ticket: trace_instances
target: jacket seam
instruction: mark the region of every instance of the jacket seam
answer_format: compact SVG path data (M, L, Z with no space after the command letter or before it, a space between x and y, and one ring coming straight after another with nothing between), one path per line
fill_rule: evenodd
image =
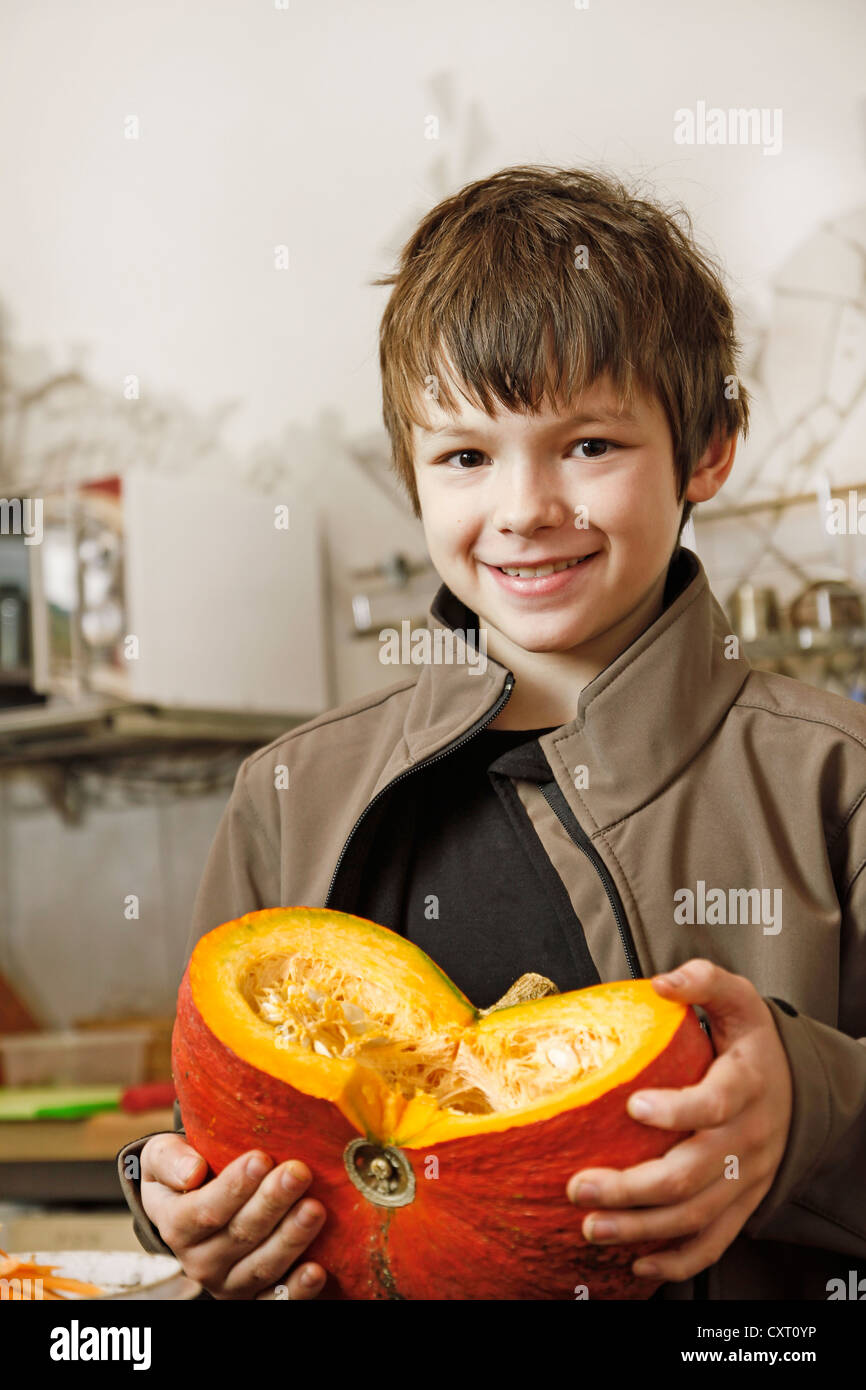
M858 877L866 866L866 857L864 857L853 874L840 900L840 905L844 907L847 903Z
M250 754L246 761L250 765L278 745L293 738L316 732L320 729L367 712L378 707L417 685L418 678L414 677L399 685L382 692L371 692L379 697L357 708L329 712L325 712L307 725L288 730L263 747Z
M865 787L856 798L849 810L841 821L837 830L828 842L828 849L832 848L836 841L841 835L866 797L866 787Z
M848 826L856 811L866 796L866 788L864 788L855 801L847 815L840 825L835 835L828 842L828 852L847 826ZM858 877L866 865L866 856L863 857L852 873L839 898L840 905L846 904Z
M844 1220L840 1220L837 1215L815 1202L798 1198L792 1198L792 1204L810 1212L822 1219L849 1233L862 1239L866 1239L866 1225L856 1226Z
M246 773L242 786L242 792L246 802L252 814L253 822L257 827L262 838L267 845L271 853L279 863L280 853L279 848L275 848L271 842L262 820L250 794L249 788L246 782ZM243 815L243 801L238 809Z
M831 1093L830 1079L820 1051L810 1033L809 1028L804 1028L803 1033L811 1049L813 1057L817 1059L823 1081L823 1098L825 1102L826 1128L819 1149L807 1172L796 1186L805 1186L819 1167L825 1152L833 1127L833 1119L832 1110L827 1098ZM773 1018L783 1047L787 1052L778 1019ZM789 1067L796 1092L796 1079L789 1059ZM793 1193L791 1199L796 1200ZM804 1016L798 1015L801 1020Z
M839 722L827 719L820 719L808 714L793 710L789 711L780 710L751 701L736 699L732 702L731 709L743 708L760 710L780 718L796 719L839 731L848 735L866 751L866 740L854 730Z

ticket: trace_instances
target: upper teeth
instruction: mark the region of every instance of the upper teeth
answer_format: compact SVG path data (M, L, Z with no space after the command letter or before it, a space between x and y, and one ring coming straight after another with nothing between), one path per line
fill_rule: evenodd
M534 567L522 567L518 568L508 567L500 567L506 575L526 578L541 577L573 567L589 557L584 556L571 560Z

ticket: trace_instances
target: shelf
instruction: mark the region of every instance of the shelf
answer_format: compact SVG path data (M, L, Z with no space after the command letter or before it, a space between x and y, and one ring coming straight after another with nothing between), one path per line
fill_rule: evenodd
M0 689L4 686L30 686L33 676L32 668L26 666L10 668L0 668Z
M748 657L760 660L798 656L823 655L851 649L857 650L866 647L866 628L856 627L825 630L813 628L802 628L766 636L751 642L740 639Z
M738 519L750 514L784 509L816 503L824 496L847 497L849 492L866 493L866 483L852 483L830 488L828 493L814 491L796 494L772 496L766 499L712 508L710 503L699 504L707 510L693 511L691 518L696 527L700 524L708 524L731 519Z
M167 709L92 697L75 704L57 702L36 708L20 707L0 713L0 767L150 749L163 750L174 744L205 743L246 743L262 746L316 713L303 717L277 713L243 715L229 712Z

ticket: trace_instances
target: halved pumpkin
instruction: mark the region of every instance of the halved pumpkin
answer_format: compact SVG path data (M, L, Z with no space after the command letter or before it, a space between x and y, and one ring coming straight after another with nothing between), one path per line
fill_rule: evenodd
M632 1261L665 1242L618 1246L587 1245L580 1230L587 1209L578 1209L565 1197L566 1180L579 1169L595 1166L625 1168L663 1153L685 1136L632 1121L624 1106L634 1089L688 1086L701 1078L714 1052L692 1008L660 998L647 980L616 982L483 1011L476 1009L425 953L394 932L361 918L317 908L297 907L258 911L218 927L198 942L181 983L173 1042L173 1073L187 1138L215 1172L249 1148L262 1148L277 1162L301 1158L314 1175L308 1194L321 1200L329 1215L306 1255L330 1273L323 1297L359 1299L556 1299L580 1297L647 1298L659 1285L631 1274Z

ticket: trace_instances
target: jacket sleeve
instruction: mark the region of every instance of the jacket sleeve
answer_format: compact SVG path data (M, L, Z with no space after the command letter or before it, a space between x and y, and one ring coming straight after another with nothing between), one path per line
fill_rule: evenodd
M231 796L218 825L205 866L193 907L185 959L188 961L197 940L214 928L249 912L280 905L281 892L279 826L270 807L265 807L251 795L250 764L255 753L242 762L238 770Z
M866 1257L866 984L866 848L857 854L853 879L842 896L841 951L838 1029L801 1014L785 1001L767 999L789 1061L793 1083L793 1112L787 1147L773 1184L743 1229L748 1236L821 1248L862 1259Z
M122 1191L133 1217L133 1230L139 1242L148 1253L173 1255L172 1251L162 1239L158 1230L146 1214L141 1200L140 1183L140 1156L145 1143L155 1135L149 1134L129 1143L121 1149L117 1156L118 1175ZM175 1133L186 1135L181 1123L179 1106L175 1100L173 1119Z
M277 827L268 830L249 792L249 757L239 766L231 796L219 822L208 856L194 903L185 956L187 962L199 938L215 927L251 911L280 904L280 862ZM143 1210L140 1188L140 1153L151 1134L124 1146L117 1156L118 1172L122 1191L133 1216L134 1231L143 1248L152 1253L172 1254ZM184 1135L179 1106L174 1102L174 1131Z

